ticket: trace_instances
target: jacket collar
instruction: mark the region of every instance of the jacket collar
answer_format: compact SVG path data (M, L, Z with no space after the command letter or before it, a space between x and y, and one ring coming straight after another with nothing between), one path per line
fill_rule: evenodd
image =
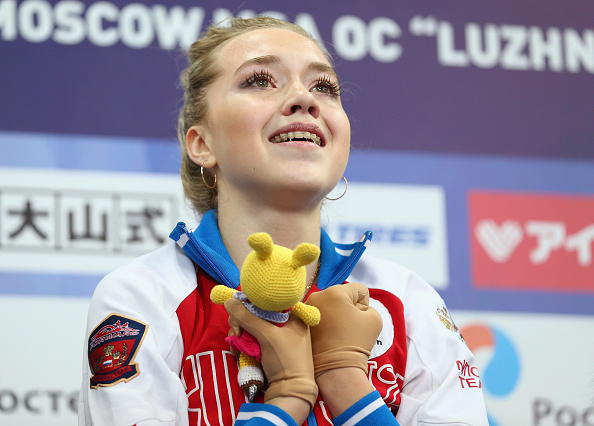
M193 231L188 228L184 222L179 222L171 233L170 238L174 240L194 262L212 277L222 284L234 289L240 285L240 272L232 260L222 241L218 227L216 210L210 210L204 214L198 227ZM372 237L371 231L367 231L358 242L350 244L344 244L334 243L325 231L321 228L321 265L317 287L322 290L336 284L343 283L351 273Z

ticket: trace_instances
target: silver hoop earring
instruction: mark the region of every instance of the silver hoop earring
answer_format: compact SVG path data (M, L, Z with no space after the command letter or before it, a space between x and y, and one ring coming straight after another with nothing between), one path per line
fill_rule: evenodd
M216 186L217 180L216 173L213 172L214 176L214 182L212 186L208 185L208 184L205 179L203 169L204 171L204 169L203 165L208 161L206 160L205 159L202 163L201 168L201 176L204 183L206 187L207 187L210 189L214 189Z
M345 189L341 196L340 196L337 198L330 198L326 197L324 198L330 201L335 201L340 199L347 193L348 187L348 182L344 175L342 177L343 181L344 179L345 185Z

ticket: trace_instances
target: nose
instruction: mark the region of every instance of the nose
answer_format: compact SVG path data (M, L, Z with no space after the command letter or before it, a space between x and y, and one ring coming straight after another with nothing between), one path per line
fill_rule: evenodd
M314 118L318 118L320 111L320 105L318 99L300 82L296 82L291 85L287 100L283 106L282 111L283 115L289 116L298 113L310 114Z

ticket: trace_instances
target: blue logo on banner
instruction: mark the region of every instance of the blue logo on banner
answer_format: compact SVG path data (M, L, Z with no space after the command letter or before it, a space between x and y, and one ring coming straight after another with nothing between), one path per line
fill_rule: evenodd
M480 349L491 350L493 354L489 363L481 374L482 384L487 393L499 398L504 397L512 393L518 382L520 375L520 360L516 349L510 339L499 329L490 325L480 323L478 324L472 324L462 328L461 331L471 351L475 352ZM488 413L489 426L500 426L497 420L493 417L492 413Z

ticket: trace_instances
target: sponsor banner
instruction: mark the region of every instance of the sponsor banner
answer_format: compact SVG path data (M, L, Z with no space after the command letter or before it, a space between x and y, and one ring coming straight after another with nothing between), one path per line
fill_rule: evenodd
M476 190L469 193L473 285L479 288L506 289L524 289L540 291L583 292L594 293L594 262L592 258L592 249L594 245L594 197L572 196L561 194L544 195L540 194L482 191Z
M0 294L90 295L101 276L145 250L158 246L154 236L168 235L176 221L182 220L193 226L192 215L184 209L178 175L179 151L178 145L165 141L127 138L7 133L0 132L2 178L0 186L36 189L31 195L46 202L38 212L31 203L27 222L27 193L9 195L13 203L10 209L1 202L0 208L9 227L0 224L0 234L4 241L0 247ZM499 288L479 287L473 284L469 192L532 194L554 194L564 199L590 199L594 191L594 168L591 161L574 161L492 158L383 151L361 152L353 149L345 175L350 187L342 200L324 202L322 223L336 240L357 240L363 230L371 229L376 234L368 246L369 252L407 266L433 284L444 298L449 308L533 312L594 314L594 293L574 289L559 291L563 284L550 284L556 288ZM72 236L98 235L103 226L100 211L105 212L108 224L118 223L108 234L110 242L88 239L68 241L70 222L74 225ZM549 261L563 254L573 268L581 268L577 251L563 250L551 251ZM48 200L61 190L71 202L66 211L59 210ZM587 227L586 222L567 216L566 230L571 236ZM141 212L154 201L164 216L129 215L124 212ZM32 224L43 234L60 236L63 247L60 251L39 236ZM59 230L43 213L53 214L62 221ZM338 198L345 189L341 182L329 197ZM38 247L19 248L27 241L37 243ZM136 234L143 242L125 241ZM173 211L172 199L176 200L178 213L164 213ZM81 190L90 192L86 199L80 198ZM41 152L41 156L31 156L30 152Z
M0 23L0 40L9 42L46 43L68 46L75 46L85 42L103 48L119 45L132 49L143 49L153 46L166 50L178 48L188 49L210 23L220 23L231 16L254 17L261 14L294 22L304 28L320 41L325 41L346 61L359 61L367 57L381 63L394 63L404 56L405 35L435 38L435 55L440 65L448 67L475 67L483 69L498 68L514 70L585 72L594 73L594 64L588 54L590 50L589 40L594 32L591 28L557 27L511 24L507 22L486 24L467 22L460 25L448 16L428 14L422 7L413 15L401 13L396 16L389 12L399 12L397 7L377 9L378 15L366 22L361 16L349 14L335 15L329 20L319 14L308 13L307 1L298 9L285 4L282 12L276 3L270 3L274 8L266 8L267 1L260 1L260 9L215 7L207 2L198 6L182 1L175 5L134 3L123 5L106 1L94 1L73 3L69 1L29 1L3 0L0 4L0 12L4 18ZM328 35L324 24L332 29ZM479 46L483 39L487 41L485 46Z
M157 248L169 241L168 235L178 221L190 215L185 211L179 176L170 174L124 173L65 170L0 168L0 273L62 273L84 275L96 275L105 274L133 258Z
M507 311L582 314L594 315L594 294L573 289L561 292L557 290L541 289L537 292L532 289L496 289L475 286L472 281L471 258L471 232L468 194L478 188L486 192L492 191L537 194L554 194L561 197L589 199L594 192L594 169L592 161L573 161L501 158L488 158L475 156L426 154L399 152L368 152L362 153L353 151L345 175L349 180L356 182L438 186L443 188L445 194L450 286L439 290L449 308L464 309L482 309L494 311ZM577 223L567 223L571 235L583 229L587 225L576 216ZM577 252L567 252L573 268L579 267ZM397 205L396 213L402 209L410 209L412 214L418 211L415 205ZM422 277L425 273L424 269L416 269ZM561 287L566 283L563 279L555 287ZM551 258L561 253L557 252L551 253ZM333 202L328 202L326 208L332 207ZM336 196L341 195L338 187ZM391 259L398 263L399 259ZM371 241L370 248L375 244Z
M0 338L3 349L0 353L0 423L4 426L30 426L42 424L49 426L73 426L77 424L77 414L78 394L81 386L82 356L87 338L85 331L86 319L89 303L89 298L72 298L25 296L9 296L1 295L0 300Z
M379 184L351 182L344 198L328 203L324 210L324 227L332 238L338 242L352 242L358 240L367 229L373 231L373 238L366 251L371 254L396 262L416 272L438 289L446 289L449 284L446 213L444 189L440 186L416 185ZM328 196L335 199L346 189L342 185Z
M249 17L264 14L283 18L303 26L332 51L345 89L344 104L351 118L358 145L370 149L402 149L426 151L524 155L576 158L594 158L594 145L586 142L594 129L587 110L594 87L594 30L591 18L594 8L591 2L573 2L570 7L556 0L525 3L521 9L513 0L501 0L495 5L464 0L445 5L430 1L419 1L412 3L380 2L362 5L358 0L344 0L339 7L312 0L290 3L261 0L254 4L231 1L122 2L90 0L82 2L37 0L1 0L0 5L0 53L15 60L0 62L0 90L5 107L0 115L0 128L8 130L82 134L112 134L167 138L175 138L176 115L182 95L177 84L181 68L185 66L182 50L188 47L208 25L232 16Z
M592 383L594 375L592 330L594 326L594 316L519 314L488 312L453 311L453 317L467 344L475 355L478 372L461 365L451 366L460 372L460 386L467 386L479 380L484 394L491 426L542 425L594 425L594 413Z
M179 176L179 147L167 141L106 137L58 135L0 132L0 294L90 296L101 277L125 263L168 242L171 230L180 219L193 226L196 222L185 206Z

